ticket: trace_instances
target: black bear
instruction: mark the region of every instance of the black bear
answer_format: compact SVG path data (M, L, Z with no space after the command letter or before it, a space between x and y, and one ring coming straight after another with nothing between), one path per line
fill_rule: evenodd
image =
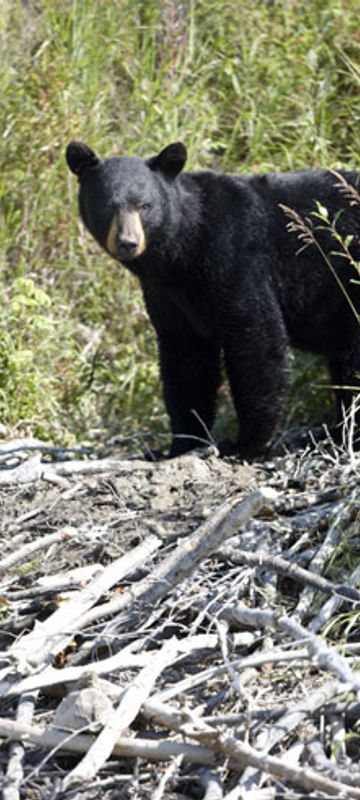
M79 203L82 220L100 245L140 279L146 306L157 335L165 403L170 416L173 437L169 456L179 455L200 444L213 425L223 357L238 420L237 452L247 460L264 452L274 438L285 403L288 344L326 357L336 391L339 420L359 387L360 362L359 287L355 265L341 254L342 246L314 217L318 200L328 211L330 220L339 211L336 224L355 260L360 260L359 224L360 210L356 189L360 173L348 172L336 175L326 170L307 170L284 174L272 174L234 177L208 171L181 173L186 161L186 149L182 143L171 144L148 161L135 157L116 157L100 160L88 146L80 142L70 142L66 154L69 167L79 178ZM284 206L296 212L292 220L285 214ZM302 231L302 220L307 220L308 231Z

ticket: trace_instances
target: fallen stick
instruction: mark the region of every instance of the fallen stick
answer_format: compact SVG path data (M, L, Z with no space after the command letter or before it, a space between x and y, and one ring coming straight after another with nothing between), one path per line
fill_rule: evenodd
M152 605L193 571L195 566L203 560L218 547L225 540L235 534L244 523L252 516L258 514L265 505L272 504L278 496L276 491L270 488L265 487L254 491L241 500L235 502L225 502L215 511L214 515L198 528L189 536L180 542L176 548L158 567L153 573L153 585L147 590L139 601Z
M140 668L146 665L149 657L147 653L139 653L141 654L121 651L109 658L81 666L69 667L60 670L50 666L36 673L21 679L15 683L12 679L0 681L0 695L4 697L14 696L40 688L45 690L53 686L75 683L80 680L89 672L97 675L124 669Z
M295 705L290 705L282 715L276 718L276 722L268 727L264 727L256 737L252 744L255 749L263 753L268 753L277 745L286 738L296 728L301 730L300 726L306 718L313 717L315 713L321 709L324 705L343 693L343 685L338 681L331 681L316 689L307 695L297 701ZM260 779L261 772L250 767L245 770L241 780L242 787L248 791L253 790L257 785Z
M219 776L212 772L207 769L204 773L199 775L199 779L205 791L205 794L203 800L222 800L223 797L224 799L223 786ZM252 800L250 797L248 800Z
M341 655L321 637L312 633L299 623L285 615L279 616L274 612L260 609L250 609L244 604L239 601L236 605L228 606L220 612L220 619L223 615L226 620L234 623L256 627L279 630L288 634L294 639L301 641L308 649L310 655L318 666L322 669L326 669L333 673L341 681L352 687L354 691L360 691L360 680L349 666L345 658Z
M87 609L92 606L113 586L121 581L126 575L148 559L161 545L161 540L154 535L150 535L146 540L110 564L98 575L92 580L67 603L60 607L43 622L37 623L32 631L11 648L11 656L25 661L35 667L47 661L66 646L75 630L79 630L79 621Z
M39 538L24 545L15 551L10 553L2 559L0 561L0 573L5 572L15 565L23 562L40 550L44 550L54 544L71 538L73 536L78 534L78 530L70 526L66 526L66 527L54 533Z
M53 455L60 455L63 457L65 453L85 455L91 454L91 450L88 448L77 448L48 445L47 443L41 440L30 437L28 438L20 439L4 442L0 449L0 461L4 461L6 456L12 456L16 453L24 453L33 451L37 451L49 453Z
M261 753L250 746L240 742L233 737L218 735L213 743L210 738L214 739L214 734L212 730L212 737L200 733L197 740L212 744L214 751L223 757L242 766L250 765L282 781L287 781L292 785L307 791L315 791L339 797L360 798L360 788L354 787L349 784L333 780L322 775L309 768L287 763L286 756L280 758Z
M176 548L152 571L151 578L146 578L114 601L111 605L111 613L125 611L132 607L136 608L136 622L141 616L141 609L151 607L168 593L179 583L193 571L195 567L211 553L219 547L224 540L233 536L244 523L252 516L256 515L265 506L274 502L278 495L276 491L270 488L265 487L254 491L241 500L223 503L207 521L201 525L189 536L180 541ZM91 611L86 620L87 624L93 621ZM129 614L125 623L129 626ZM103 606L100 613L104 611Z
M266 753L282 740L286 736L307 716L311 716L332 698L343 694L344 688L341 683L333 681L316 690L298 706L289 707L282 715L276 714L276 723L268 730L262 731L256 739L253 746L257 752ZM198 715L187 707L180 709L158 701L152 697L142 704L142 712L148 719L155 719L158 724L183 735L192 737L197 736L203 731L216 733L214 729L214 719L207 721Z
M242 786L238 785L228 793L223 796L223 800L249 800L275 800L275 798L279 798L279 800L305 800L304 795L294 795L292 791L290 795L283 793L279 794L274 787L268 787L249 792L245 792ZM307 793L306 800L319 800L315 795L312 799Z
M341 595L337 594L328 599L323 605L317 615L317 616L312 619L309 624L309 630L313 633L317 633L335 613L338 608L343 603L343 598ZM359 585L360 575L360 565L358 565L353 572L349 575L348 580L349 587L351 591L355 591L353 587L357 587Z
M271 756L239 741L237 738L215 731L193 712L176 712L172 710L175 720L174 730L179 730L184 734L201 742L229 761L231 765L237 764L244 767L251 766L281 780L286 780L293 785L309 791L320 791L331 795L360 798L360 788L351 785L352 781L351 772L347 775L344 770L344 781L342 782L328 778L306 767L300 767L296 764L288 763L288 753L282 758ZM170 712L162 714L161 706L157 709L155 704L154 715L161 719L167 725L171 724ZM148 712L152 703L151 698L149 702L144 705Z
M253 492L240 501L226 502L217 509L212 517L199 527L189 536L183 539L177 546L151 573L151 578L147 577L126 591L120 596L89 610L79 621L79 625L83 628L106 617L134 608L134 624L138 624L141 614L141 609L153 606L194 570L194 568L212 552L217 549L224 540L230 537L252 516L258 513L266 505L275 501L278 493L274 490L266 487ZM127 627L132 624L127 613L126 622Z
M25 757L25 749L23 741L14 741L10 744L8 761L2 794L2 800L20 800L20 789L24 775L23 764ZM38 695L38 691L21 696L19 702L16 717L18 723L31 724Z
M37 453L19 465L5 469L0 469L0 485L19 485L36 481L35 480L42 479L56 484L65 485L65 481L61 481L61 478L82 474L83 475L102 474L105 472L132 472L136 469L149 469L149 463L140 459L136 460L116 458L95 459L87 461L73 460L51 464L42 462L41 453Z
M252 668L257 668L267 663L292 662L298 659L305 660L309 658L307 650L303 649L288 652L270 649L262 652L232 660L230 663L236 670ZM154 699L161 701L166 701L193 688L228 673L228 665L222 665L204 670L196 674L184 679L155 695Z
M337 512L336 516L329 529L324 540L309 565L309 570L318 574L323 570L325 563L329 561L342 535L343 526L339 524L349 503L349 498L345 503L343 502ZM300 622L308 612L312 605L314 596L314 589L307 585L302 592L296 607L292 615L293 618ZM349 591L353 593L354 589L349 587Z
M311 767L318 770L329 778L343 782L349 781L352 785L359 786L360 784L360 771L352 764L351 772L348 772L345 767L338 764L329 758L326 757L322 743L318 740L313 740L306 743L305 749L307 758ZM344 739L346 742L346 734L342 742L344 746Z
M152 800L162 800L167 785L170 781L174 781L175 777L181 766L183 760L182 756L178 756L177 758L173 759L161 776L159 784L153 796Z
M103 572L105 568L100 562L93 562L91 564L61 573L55 573L38 578L36 582L36 586L32 585L27 588L16 590L3 589L3 585L0 584L0 594L11 602L22 600L31 600L38 597L55 595L64 597L64 593L68 593L68 597L72 597L75 591L79 591L91 580L97 575Z
M343 600L356 602L360 602L360 593L354 586L338 583L334 583L311 571L303 568L279 556L275 556L264 551L258 550L255 552L238 550L230 546L224 546L215 555L223 559L229 559L235 564L246 564L263 567L271 571L286 575L323 593L336 596L339 603ZM360 574L359 568L356 577Z
M11 679L0 682L0 695L8 697L30 692L38 688L45 690L58 685L68 685L82 680L86 674L103 675L121 670L145 667L153 653L147 651L142 653L133 652L136 643L132 644L108 658L78 666L65 667L60 669L49 666L16 682ZM218 648L218 639L217 635L201 634L196 636L179 640L177 648L179 658L205 646L214 648ZM292 655L290 659L308 658L307 650L301 650ZM289 661L289 654L285 653L280 660ZM279 659L279 652L274 657ZM264 660L264 654L260 655ZM234 663L238 663L237 659Z
M147 759L151 761L165 761L181 755L186 762L205 765L211 765L217 762L213 752L206 747L199 745L191 745L180 742L160 741L149 739L123 737L118 739L113 750L113 755L120 757L129 757ZM0 718L0 738L7 739L11 741L15 740L24 741L49 750L58 749L77 754L86 753L93 742L93 736L86 734L75 734L70 737L68 733L55 729L46 729L42 727L22 724L12 720Z
M292 784L308 791L321 791L330 795L349 797L360 800L360 789L349 784L329 779L311 769L289 765L279 758L262 754L248 745L242 743L233 737L227 737L211 729L206 732L201 724L202 731L196 734L194 730L191 735L199 741L205 741L203 747L174 742L154 742L154 740L119 738L113 750L113 756L138 757L150 760L166 760L182 755L185 761L207 765L217 763L216 754L229 759L231 763L243 766L249 764L281 780L287 780ZM49 749L63 749L75 753L83 753L87 751L93 740L89 735L77 734L72 737L54 729L46 730L37 726L21 725L16 722L1 718L0 723L0 737L12 740L26 740L36 745Z
M72 460L50 464L43 464L43 471L42 476L46 479L51 479L51 475L65 477L82 474L84 475L101 474L105 472L133 473L135 469L149 470L150 466L149 462L139 459L131 459L123 458L110 457L102 459L95 459L87 461Z
M97 602L100 597L134 568L145 561L161 544L161 540L151 534L143 543L109 565L100 575L95 577L86 587L67 603L62 606L43 622L37 623L32 631L23 637L4 653L5 658L24 666L25 670L47 663L68 644L75 630L79 630L84 610ZM1 674L2 680L9 671L9 668L5 668ZM0 684L0 692L7 689Z

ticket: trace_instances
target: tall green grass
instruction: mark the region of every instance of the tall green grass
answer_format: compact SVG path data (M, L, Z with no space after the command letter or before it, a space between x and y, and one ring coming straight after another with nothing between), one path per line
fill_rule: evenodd
M65 167L64 148L71 138L83 139L103 156L120 153L150 155L174 139L183 139L189 150L189 168L208 167L236 172L319 166L357 165L359 148L360 86L360 27L358 3L353 0L250 0L226 2L217 0L46 0L0 0L0 42L1 171L0 184L0 419L3 432L24 430L63 441L76 437L95 441L107 431L125 435L140 429L164 430L166 425L158 381L155 338L145 315L137 283L124 270L102 254L78 222L76 182Z

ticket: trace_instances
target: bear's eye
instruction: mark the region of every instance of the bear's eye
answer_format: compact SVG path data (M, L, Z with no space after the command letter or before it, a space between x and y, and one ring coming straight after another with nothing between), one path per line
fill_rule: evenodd
M110 200L106 205L106 210L110 210L117 213L124 209L125 205L124 203L117 200Z
M147 210L151 208L151 203L146 201L142 202L139 202L138 205L138 209L141 210Z

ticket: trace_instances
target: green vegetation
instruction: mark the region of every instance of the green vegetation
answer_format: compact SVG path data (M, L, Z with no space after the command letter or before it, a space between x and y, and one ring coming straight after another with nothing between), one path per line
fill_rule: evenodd
M1 106L0 255L1 282L0 331L0 418L4 431L28 431L66 443L74 438L96 441L105 429L123 436L141 430L163 431L167 428L158 385L155 338L146 318L137 284L125 271L100 252L78 221L75 181L65 168L64 149L70 138L83 139L102 155L133 153L151 155L171 140L182 139L190 150L189 168L209 167L236 172L296 168L315 165L337 168L357 164L359 149L360 83L360 32L358 3L353 0L182 0L38 0L0 0L0 102ZM303 374L299 365L295 369L295 385L301 385ZM305 413L302 393L293 408ZM317 371L305 380L320 380Z

